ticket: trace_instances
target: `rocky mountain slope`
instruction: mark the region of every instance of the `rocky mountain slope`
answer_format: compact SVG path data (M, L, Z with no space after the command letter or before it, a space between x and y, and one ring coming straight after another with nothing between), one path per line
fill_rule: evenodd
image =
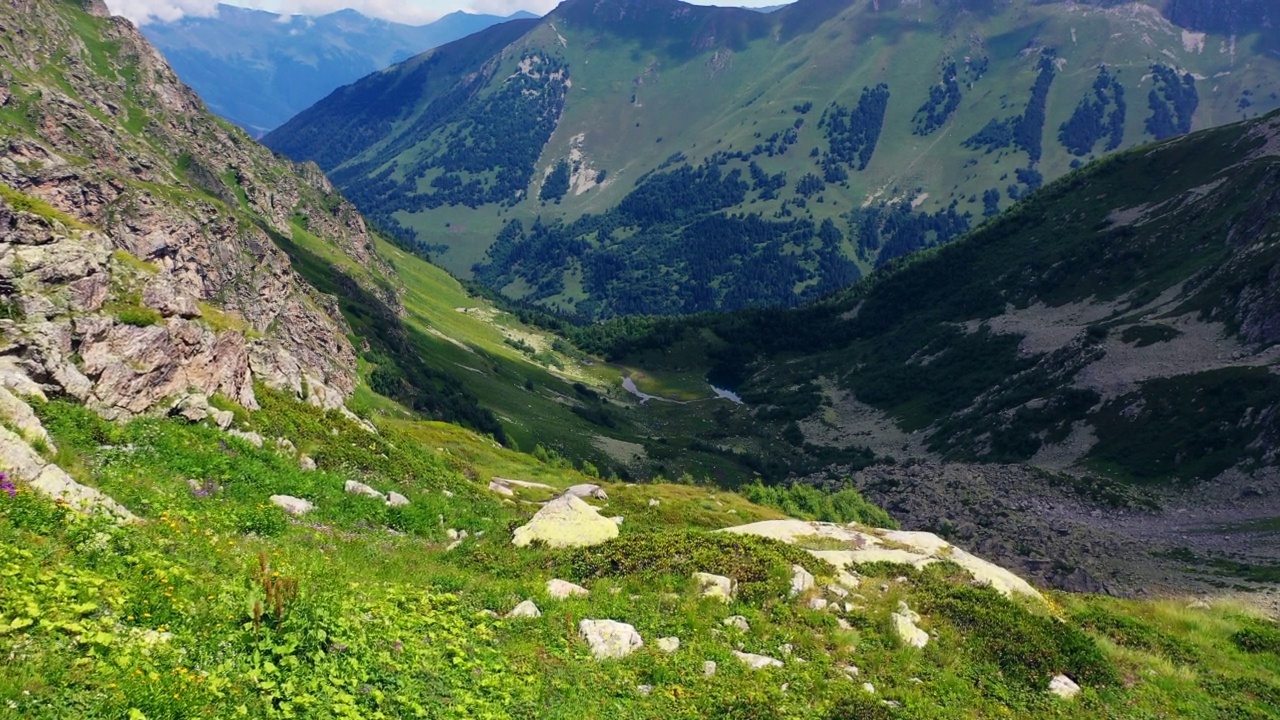
M523 12L508 17L454 12L426 25L413 26L367 17L351 9L317 16L303 15L282 16L277 13L219 4L213 17L187 16L172 22L150 22L141 28L144 35L163 54L180 79L194 89L214 112L258 136L280 125L341 86L400 61L507 20L533 16Z
M326 407L339 407L355 388L354 358L346 324L331 300L300 281L271 235L289 235L296 218L305 217L311 230L356 257L368 257L369 236L361 216L339 197L320 172L281 163L239 131L216 122L130 23L109 17L100 3L91 17L60 3L18 2L1 7L0 78L0 180L3 184L5 355L37 380L114 415L131 416L189 390L254 405L253 381L264 382Z
M1244 0L1215 5L1188 3L940 2L802 0L773 13L690 6L671 0L574 0L539 21L506 24L416 58L343 88L265 138L268 145L296 159L317 161L368 217L461 276L470 276L507 295L588 319L638 313L681 313L764 305L793 305L842 288L882 263L955 237L1049 180L1113 150L1257 115L1280 105L1273 89L1280 71L1266 9Z

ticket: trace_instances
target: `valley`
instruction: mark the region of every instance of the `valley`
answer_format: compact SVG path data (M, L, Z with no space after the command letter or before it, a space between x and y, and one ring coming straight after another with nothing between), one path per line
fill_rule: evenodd
M1236 62L1222 36L1267 47L1269 8L1249 0L1133 5L918 3L809 1L769 14L643 0L569 1L548 17L503 23L339 91L368 101L355 121L320 103L293 126L324 157L292 162L212 113L135 27L98 0L11 0L0 4L0 650L0 718L768 718L1273 718L1280 703L1280 427L1280 322L1280 112L1259 104L1227 110L1195 76L1196 112L1184 74L1153 72L1141 94L1128 83L1152 58L1090 66L1061 97L1073 67L1065 40L1100 43L1088 23L1140 27L1169 62ZM850 216L863 194L900 203L856 208L863 221L949 223L950 186L876 186L886 160L958 183L936 153L975 155L973 189L1012 169L1042 173L1043 186L994 201L996 215L902 253L853 251ZM796 47L857 47L888 63L921 37L992 50L981 78L962 65L897 62L886 86L785 60ZM427 208L448 223L409 238L364 204L371 189L405 181L410 163L436 199L523 187L524 199ZM556 274L554 261L610 263L609 236L685 253L693 284L623 265L595 297L586 274ZM670 240L706 237L761 245L735 289L699 260L723 255ZM786 148L711 162L706 131L741 149L770 101ZM484 223L509 253L461 280L441 267ZM830 286L782 300L756 295L802 256L827 268ZM812 173L843 170L850 184L796 206L790 161ZM917 141L892 126L907 71L929 76L909 105ZM610 127L608 103L579 105L575 94L627 95L637 114ZM591 144L609 128L649 159L633 166ZM837 102L795 92L829 76L848 82ZM964 100L987 82L1012 95L999 110ZM676 114L678 98L718 109L710 126ZM1223 84L1268 79L1271 61L1254 58ZM801 247L806 232L847 243L840 257ZM1070 122L1068 142L1026 133L1041 112L1047 128ZM373 101L388 92L413 98L411 115ZM704 305L677 298L693 285L724 294ZM635 142L632 117L664 142ZM551 139L529 152L530 127ZM817 158L795 156L820 136Z

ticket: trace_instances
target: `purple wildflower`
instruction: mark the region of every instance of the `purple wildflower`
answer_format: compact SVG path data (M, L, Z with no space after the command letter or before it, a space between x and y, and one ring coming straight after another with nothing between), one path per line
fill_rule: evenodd
M16 497L17 492L16 485L9 479L6 473L0 473L0 492L7 493L10 498Z

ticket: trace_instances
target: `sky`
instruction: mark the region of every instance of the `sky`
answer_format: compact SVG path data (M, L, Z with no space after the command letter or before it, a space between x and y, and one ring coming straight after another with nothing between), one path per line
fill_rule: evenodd
M505 16L520 10L543 14L554 8L560 0L223 0L230 4L262 9L284 14L320 15L350 7L366 15L409 24L425 24L456 10ZM140 25L149 22L170 22L189 15L206 17L215 15L219 0L105 0L113 14L125 16ZM699 5L764 6L780 4L788 0L686 0Z

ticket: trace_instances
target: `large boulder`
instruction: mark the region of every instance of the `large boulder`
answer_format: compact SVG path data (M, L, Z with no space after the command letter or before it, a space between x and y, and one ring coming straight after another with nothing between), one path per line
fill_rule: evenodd
M926 646L929 640L928 634L916 625L921 617L908 607L905 602L900 601L897 612L890 615L895 632L904 644L920 649Z
M513 535L513 544L523 548L536 540L554 548L591 546L606 542L618 536L618 526L611 520L600 515L596 509L574 495L562 495L543 506L528 523L516 529Z
M601 620L585 619L579 622L579 634L586 640L596 659L623 658L644 645L642 638L632 625L611 620Z

